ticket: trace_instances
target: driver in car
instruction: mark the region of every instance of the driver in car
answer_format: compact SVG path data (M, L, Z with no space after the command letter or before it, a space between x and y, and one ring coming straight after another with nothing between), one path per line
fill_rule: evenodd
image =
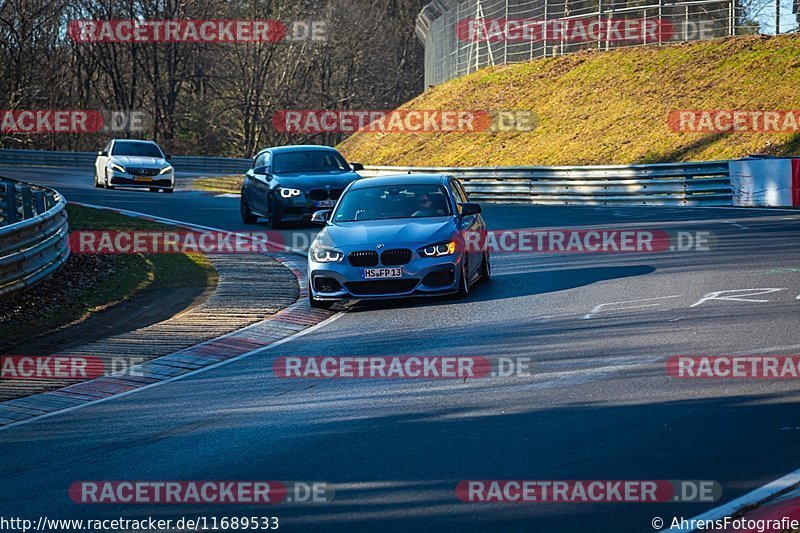
M435 208L432 201L431 195L423 194L418 198L418 210L413 213L411 217L425 217L444 216L445 212L441 209Z

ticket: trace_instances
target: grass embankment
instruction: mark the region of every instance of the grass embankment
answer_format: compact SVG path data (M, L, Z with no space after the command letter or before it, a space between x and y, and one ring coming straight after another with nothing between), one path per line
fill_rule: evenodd
M119 255L79 255L73 254L65 267L49 280L25 292L0 301L0 347L11 347L79 322L113 305L150 292L147 297L157 297L158 291L182 287L214 287L218 280L217 273L207 257L199 254ZM175 230L170 226L125 216L109 211L68 205L70 231L91 230Z
M622 164L738 158L753 153L787 155L800 153L800 135L777 133L679 133L669 130L666 119L672 110L739 109L743 110L800 110L800 34L775 37L740 37L659 47L635 48L607 52L593 51L501 67L490 67L433 88L404 105L402 109L433 110L533 110L541 121L535 131L522 133L449 133L395 134L357 133L338 146L349 160L375 165L450 166L480 166Z
M223 176L225 177L203 178L197 179L193 181L192 185L195 190L200 190L219 193L236 194L240 194L244 178L243 176Z

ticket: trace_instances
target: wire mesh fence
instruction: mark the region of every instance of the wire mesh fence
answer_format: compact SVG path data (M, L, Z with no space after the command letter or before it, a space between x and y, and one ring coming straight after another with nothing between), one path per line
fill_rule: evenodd
M526 61L536 58L562 55L588 49L608 50L625 47L654 45L714 38L759 31L757 25L745 19L739 0L688 0L684 1L640 0L634 5L628 0L436 0L426 6L418 17L416 32L425 47L425 85L435 85L484 67Z

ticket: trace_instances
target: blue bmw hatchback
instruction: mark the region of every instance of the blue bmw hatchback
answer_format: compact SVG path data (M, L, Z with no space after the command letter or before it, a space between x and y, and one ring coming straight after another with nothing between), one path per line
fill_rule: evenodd
M340 153L333 148L313 145L309 146L289 146L269 148L258 153L246 175L243 183L240 202L240 210L243 223L254 224L259 216L266 219L271 228L276 228L287 222L308 222L316 210L334 207L343 191L351 182L361 177L356 173L364 167L357 163L348 163Z
M325 210L316 212L312 220L326 225L309 248L308 260L309 300L313 308L330 308L336 301L378 299L451 294L467 295L472 284L491 275L490 258L488 250L470 250L462 245L464 232L486 232L486 227L479 204L471 203L461 183L451 176L419 174L362 179L349 185L333 211Z

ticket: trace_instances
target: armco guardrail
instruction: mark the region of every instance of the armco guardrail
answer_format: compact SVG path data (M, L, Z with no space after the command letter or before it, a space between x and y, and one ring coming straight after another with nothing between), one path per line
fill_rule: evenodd
M474 168L452 167L392 167L368 166L361 175L370 176L404 173L449 173L462 180L471 196L477 201L569 205L665 205L688 206L731 206L733 201L728 160L715 162L676 163L618 166L534 167L496 167ZM95 153L31 151L25 150L0 150L0 164L27 166L31 165L60 166L92 169ZM177 171L220 173L244 173L250 166L250 159L236 159L193 157L174 157L173 163Z
M0 165L21 166L41 166L64 167L92 170L97 154L93 152L64 152L29 150L0 149ZM189 156L176 156L170 161L178 172L238 173L245 173L250 167L251 159L239 159Z
M450 174L460 179L473 200L477 201L510 203L574 205L658 205L693 206L731 206L733 202L728 161L716 162L680 163L621 166L547 167L497 167L475 168L441 167L366 167L363 176L414 173L437 173Z
M65 200L56 191L0 177L0 298L6 295L31 286L46 278L64 264L69 256L68 235L68 225Z

